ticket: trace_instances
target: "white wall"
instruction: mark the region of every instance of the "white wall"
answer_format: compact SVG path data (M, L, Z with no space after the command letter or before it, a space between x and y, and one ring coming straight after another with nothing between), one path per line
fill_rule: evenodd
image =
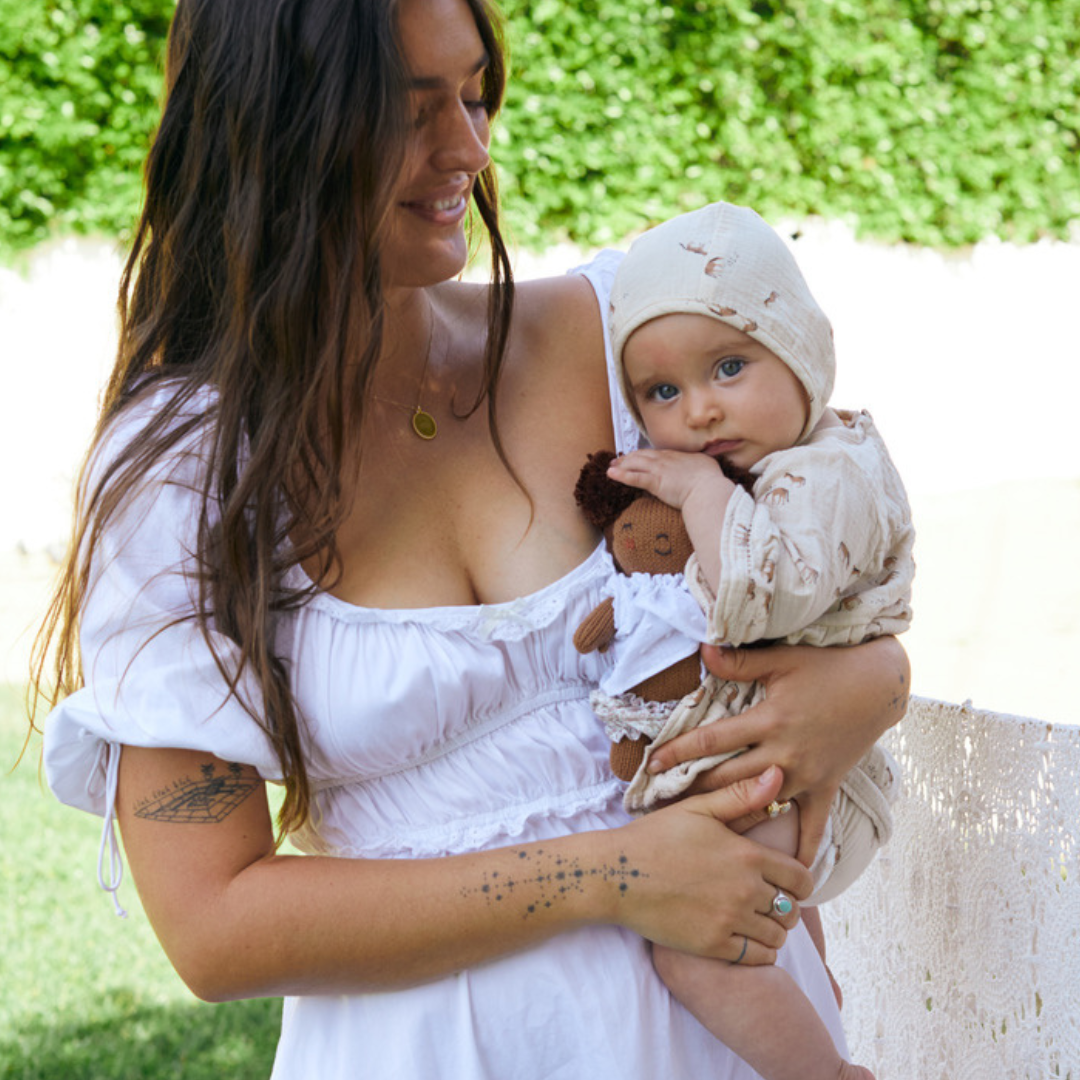
M1053 720L1080 722L1080 712L1065 678L1080 647L1080 457L1073 420L1079 405L1080 340L1075 315L1080 295L1080 244L1045 242L1020 248L990 240L960 254L860 243L842 224L808 223L793 246L815 293L835 324L839 369L834 404L871 410L909 487L919 534L915 626L906 639L915 667L915 689L924 695ZM43 551L60 549L66 536L70 483L92 427L98 389L111 362L114 345L114 300L121 259L108 244L66 240L37 251L24 275L0 268L0 579L5 598L0 619L0 663L7 654L9 679L21 675L21 648L8 645L27 625L48 571ZM517 261L519 278L562 272L586 256L566 247Z

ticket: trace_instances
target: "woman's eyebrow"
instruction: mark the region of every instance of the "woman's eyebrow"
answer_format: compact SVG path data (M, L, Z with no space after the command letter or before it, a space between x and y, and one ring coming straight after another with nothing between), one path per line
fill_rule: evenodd
M412 76L408 81L409 89L423 91L448 89L451 81L442 76ZM469 71L466 78L471 78L488 66L490 62L489 54L485 51Z

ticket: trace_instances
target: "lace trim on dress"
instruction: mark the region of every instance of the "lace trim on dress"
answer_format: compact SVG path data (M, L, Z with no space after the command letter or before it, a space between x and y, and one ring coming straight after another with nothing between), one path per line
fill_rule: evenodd
M308 605L342 622L361 624L402 624L419 623L437 633L467 632L487 641L518 641L550 625L564 612L568 596L607 579L613 568L604 544L600 544L587 558L561 578L533 593L503 603L419 608L395 609L369 608L355 605L325 592L315 592ZM311 585L310 580L300 566L293 566L287 574L287 585L301 589Z
M434 857L483 849L497 839L511 841L522 834L531 818L568 819L591 810L598 811L613 805L621 810L622 783L614 778L583 788L578 788L557 797L544 796L539 799L450 823L407 829L396 828L392 835L379 839L366 837L363 846L351 846L332 852L340 857L367 858L407 857L416 858Z
M603 722L607 736L612 742L619 742L626 738L637 740L643 735L652 741L658 736L678 702L674 701L646 701L630 691L614 697L600 690L595 690L590 696L590 703L597 717Z

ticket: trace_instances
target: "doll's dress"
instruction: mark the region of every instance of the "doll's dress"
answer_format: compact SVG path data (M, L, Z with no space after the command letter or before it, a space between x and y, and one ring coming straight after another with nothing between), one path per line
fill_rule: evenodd
M684 574L652 574L636 572L629 574L618 574L611 580L611 596L616 633L608 648L609 661L598 686L590 695L590 703L612 742L645 737L650 740L657 738L676 702L645 701L631 690L649 678L699 651L701 643L707 639L708 625L703 609L689 589Z
M311 824L291 840L305 851L352 858L418 858L500 847L622 825L629 819L607 764L609 744L587 700L608 662L601 654L580 655L571 643L574 629L608 592L614 569L602 545L567 575L531 595L503 604L402 610L360 609L323 592L281 620L278 641L307 721L305 740L316 805ZM416 1080L630 1080L634 1078L753 1080L756 1074L701 1027L668 993L654 973L645 941L615 926L597 926L566 933L524 951L404 990L287 997L274 1073L276 1080L343 1080L363 1076ZM104 816L104 885L118 885L118 862L108 860L120 744L193 748L254 765L270 780L279 768L256 724L232 701L222 702L220 677L196 630L182 622L145 643L147 626L159 627L192 604L183 574L196 501L183 474L197 468L197 455L175 463L173 483L155 484L113 531L84 626L87 685L56 708L47 722L45 754L49 784L62 800ZM815 1003L843 1052L843 1036L828 980L808 937L799 926L780 956ZM584 269L604 310L618 256L609 252ZM631 420L620 411L615 418L622 448L637 436Z

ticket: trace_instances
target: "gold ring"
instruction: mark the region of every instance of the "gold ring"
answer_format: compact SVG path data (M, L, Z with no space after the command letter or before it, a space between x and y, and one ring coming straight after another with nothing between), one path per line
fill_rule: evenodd
M775 818L789 812L791 808L792 804L791 800L785 800L781 802L773 801L765 808L766 812L770 818Z

